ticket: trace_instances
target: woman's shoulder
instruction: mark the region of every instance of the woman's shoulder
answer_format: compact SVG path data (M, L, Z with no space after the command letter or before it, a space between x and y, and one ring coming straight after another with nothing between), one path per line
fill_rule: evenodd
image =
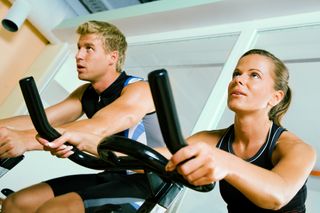
M302 139L292 132L288 130L284 131L283 131L279 138L277 142L277 145L292 145L301 144L305 144L305 143Z
M291 153L291 154L308 155L314 155L315 151L313 147L307 143L302 140L302 139L292 132L290 131L284 131L280 136L276 144L275 151L276 156L280 157L281 156L285 156Z
M188 138L188 142L199 141L205 142L206 143L211 144L215 146L223 135L226 133L227 129L226 127L225 129L209 130L205 130L198 132L194 134Z

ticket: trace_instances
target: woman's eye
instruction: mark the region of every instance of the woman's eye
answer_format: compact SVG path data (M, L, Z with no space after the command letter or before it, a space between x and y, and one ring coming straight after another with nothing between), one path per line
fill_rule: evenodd
M239 72L233 72L232 77L233 78L234 78L241 75Z
M260 75L257 73L253 73L250 75L254 78L260 78Z

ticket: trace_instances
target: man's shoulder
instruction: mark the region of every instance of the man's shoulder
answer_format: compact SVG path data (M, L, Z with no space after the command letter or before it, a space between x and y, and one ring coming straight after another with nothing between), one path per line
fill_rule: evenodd
M136 76L128 75L126 81L124 83L125 87L127 85L141 81L143 81L145 80L141 77Z
M70 95L72 97L76 96L78 97L82 97L82 96L87 89L88 91L88 88L92 86L91 85L90 83L86 83L84 84L83 84L77 87Z

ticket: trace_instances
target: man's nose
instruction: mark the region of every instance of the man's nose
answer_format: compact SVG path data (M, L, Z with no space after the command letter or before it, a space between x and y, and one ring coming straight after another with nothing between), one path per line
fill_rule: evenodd
M84 58L83 57L83 51L80 49L79 49L76 54L75 57L77 60L80 59Z

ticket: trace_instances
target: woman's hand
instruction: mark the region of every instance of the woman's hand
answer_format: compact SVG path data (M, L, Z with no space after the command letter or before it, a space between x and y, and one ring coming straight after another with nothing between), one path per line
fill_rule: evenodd
M209 184L222 179L227 175L226 161L222 159L226 159L225 152L220 150L205 143L198 142L200 143L194 143L183 148L176 152L171 158L166 167L166 171L172 171L176 169L188 182L196 186Z

